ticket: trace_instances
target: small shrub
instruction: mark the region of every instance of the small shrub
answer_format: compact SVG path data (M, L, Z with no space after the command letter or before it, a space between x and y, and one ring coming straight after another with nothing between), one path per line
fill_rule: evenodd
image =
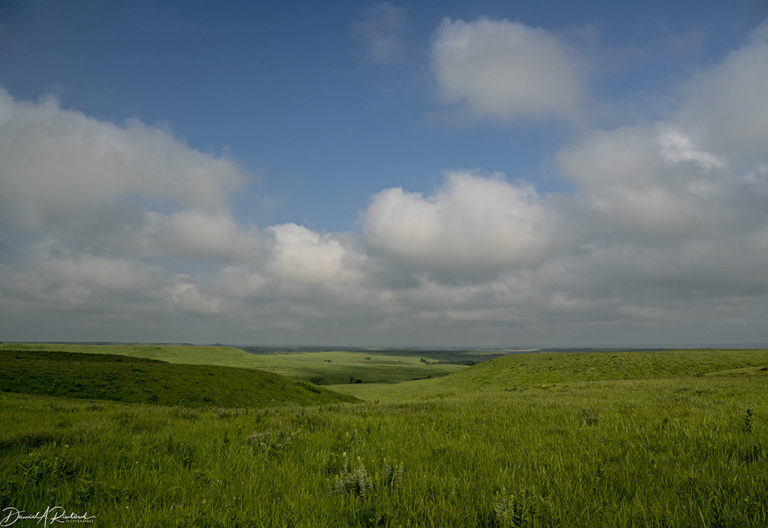
M587 425L592 426L598 424L600 420L600 416L599 411L593 408L590 407L582 409L582 416L584 421Z
M255 432L248 437L248 442L257 449L265 452L272 453L285 450L294 440L295 435L291 429L285 429L277 430L269 429L263 433Z
M357 464L355 468L350 470L349 461L346 452L343 455L343 466L339 475L337 475L331 488L331 492L336 495L344 495L348 494L364 498L369 495L373 490L373 483L369 476L366 468L359 456L357 459Z
M751 408L747 408L744 418L743 422L742 431L745 433L752 433L753 415Z
M372 478L368 472L361 458L357 456L357 463L354 469L350 467L348 455L345 451L342 455L342 467L331 486L331 493L337 495L351 495L363 498L370 497L377 493L398 488L402 485L403 473L403 464L391 464L385 460L383 471Z
M63 483L71 480L77 473L77 468L75 463L64 455L57 455L51 456L41 452L34 452L24 459L19 460L17 464L17 472L22 475L27 482L35 486L47 485L50 486L59 486Z
M394 465L392 465L385 460L383 471L379 480L381 487L392 489L395 489L401 487L403 476L403 467L402 463Z
M506 490L499 495L498 494L493 506L496 524L500 528L513 528L522 526L524 521L521 510L513 494L507 494Z
M194 464L196 457L196 448L192 445L182 444L178 444L175 454L176 457L181 463L184 468L190 468Z

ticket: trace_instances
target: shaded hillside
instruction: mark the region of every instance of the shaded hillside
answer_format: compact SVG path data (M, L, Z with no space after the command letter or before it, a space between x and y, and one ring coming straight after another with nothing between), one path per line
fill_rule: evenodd
M0 350L68 352L90 354L111 354L159 360L170 363L213 365L232 367L258 367L257 363L253 361L253 355L237 348L226 346L211 346L159 344L120 344L114 343L110 344L68 343L63 344L53 343L0 343Z
M500 352L452 351L363 350L353 349L341 350L310 348L306 351L298 348L285 350L276 349L260 353L250 353L235 347L219 346L152 344L104 344L0 343L0 350L55 351L95 354L110 354L153 359L171 363L253 368L322 385L347 383L354 379L364 383L390 383L443 376L461 369L466 364L471 364L500 355ZM245 347L249 351L255 347Z
M281 404L308 405L352 401L351 397L335 393L304 382L299 382L274 374L253 369L198 365L170 364L155 360L104 354L86 354L56 351L0 351L0 391L92 399L103 399L136 403L150 403L195 407L210 406L233 407L267 406Z

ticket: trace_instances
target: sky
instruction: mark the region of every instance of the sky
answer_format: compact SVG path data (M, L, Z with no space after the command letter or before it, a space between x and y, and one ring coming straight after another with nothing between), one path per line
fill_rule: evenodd
M168 342L370 346L664 346L768 343L768 3L763 0L647 2L361 2L1 1L0 6L0 340Z

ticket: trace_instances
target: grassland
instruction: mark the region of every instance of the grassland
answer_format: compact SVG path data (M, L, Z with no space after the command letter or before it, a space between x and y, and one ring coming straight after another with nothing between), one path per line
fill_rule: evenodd
M200 364L243 368L254 367L252 363L253 355L235 347L221 346L201 346L156 344L77 344L69 343L65 344L47 343L0 343L0 350L31 351L70 352L88 354L110 354L157 360L169 363L175 363L196 365Z
M350 401L354 398L270 373L252 369L199 365L174 365L155 360L115 355L48 351L2 350L0 354L0 392L12 392L91 399L103 399L134 403L152 403L190 407L214 406L227 407L253 407L284 404L304 405Z
M401 355L371 351L315 351L309 352L297 351L254 355L251 363L254 368L258 368L286 376L302 379L319 385L359 383L396 383L404 381L441 377L465 368L463 365L444 363L415 354Z
M499 352L460 351L364 350L331 350L253 349L258 353L250 353L238 348L225 346L205 346L122 344L97 345L93 344L60 344L0 343L0 350L57 351L96 354L112 354L157 360L177 364L210 365L259 369L321 385L349 383L389 383L438 377L458 371L468 364L499 356Z
M328 388L352 394L362 399L396 401L411 398L421 399L461 394L471 391L494 390L516 391L530 387L545 387L556 384L567 388L571 383L591 381L633 379L679 378L726 375L729 370L768 366L768 350L727 350L707 349L703 350L674 350L571 353L548 353L544 352L511 354L495 358L447 377L389 386L381 385L365 385L359 386L333 385Z
M514 354L466 368L441 378L390 384L344 384L370 401L309 406L279 405L267 408L189 408L154 404L79 400L62 397L7 393L0 394L0 503L33 512L58 503L75 512L95 514L94 526L477 526L500 527L524 526L605 527L653 526L758 527L768 525L768 351L710 351L704 350L581 354Z

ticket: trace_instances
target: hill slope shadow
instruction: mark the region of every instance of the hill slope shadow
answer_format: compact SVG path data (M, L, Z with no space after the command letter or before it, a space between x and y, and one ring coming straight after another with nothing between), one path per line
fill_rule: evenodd
M90 399L102 399L134 403L147 403L193 407L215 406L220 407L253 407L283 404L310 405L355 401L353 397L336 393L308 383L292 380L283 376L254 369L201 365L171 364L156 360L115 355L48 351L0 350L0 391Z

